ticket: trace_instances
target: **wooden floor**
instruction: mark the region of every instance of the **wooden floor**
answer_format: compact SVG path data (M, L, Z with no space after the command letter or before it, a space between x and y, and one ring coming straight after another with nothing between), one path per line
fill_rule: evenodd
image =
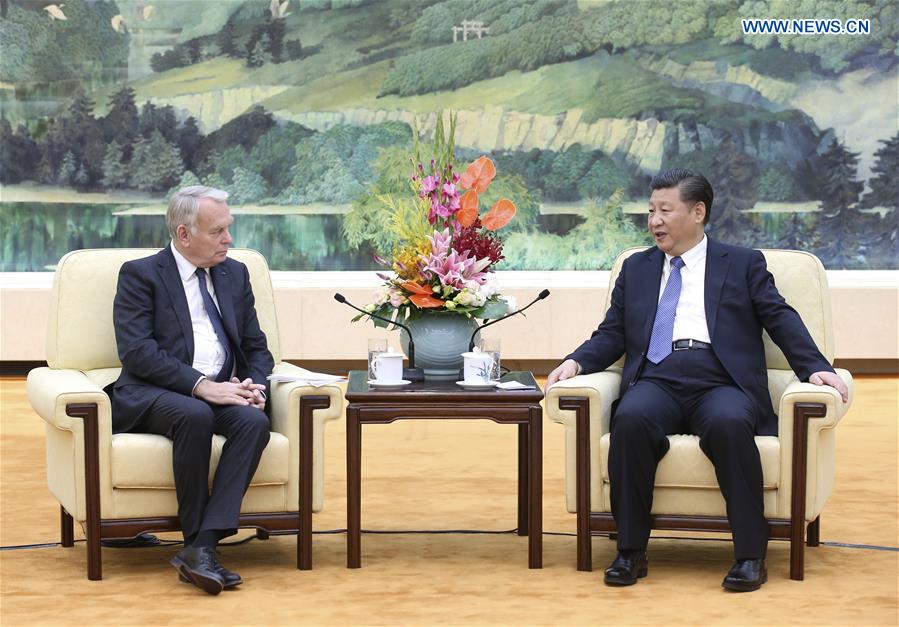
M345 569L345 534L314 536L314 571L296 571L294 537L279 537L222 549L223 563L244 575L244 585L213 598L179 582L168 560L178 548L103 549L104 581L86 580L84 542L68 550L57 546L0 552L0 623L4 625L85 625L500 624L690 624L783 624L896 625L899 554L894 550L826 545L806 551L806 581L788 579L789 548L785 543L771 543L768 562L769 581L759 592L739 595L724 592L719 585L732 560L731 544L720 536L654 539L650 545L650 576L631 588L604 587L600 570L614 555L614 543L599 537L593 542L594 573L575 570L575 518L565 511L563 493L563 427L547 421L544 431L544 569L527 570L527 539L513 535L365 534L362 539L363 569ZM448 423L408 422L364 427L362 528L374 530L456 529L507 530L516 526L516 430L489 422L461 421ZM897 547L897 410L899 379L883 377L858 377L855 406L838 427L836 486L822 517L821 542ZM58 506L46 488L43 423L28 407L22 378L0 379L0 542L4 546L58 542ZM313 519L316 530L340 529L346 526L343 421L329 424L326 439L326 508Z

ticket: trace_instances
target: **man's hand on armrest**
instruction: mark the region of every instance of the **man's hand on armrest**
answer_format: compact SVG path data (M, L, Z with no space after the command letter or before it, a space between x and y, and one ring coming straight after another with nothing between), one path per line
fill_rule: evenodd
M818 371L809 376L809 382L816 385L826 385L834 388L839 392L844 403L848 401L848 388L845 383L836 373L828 371Z
M548 388L557 382L563 380L568 379L581 373L581 367L574 359L567 359L550 373L547 379L546 387Z

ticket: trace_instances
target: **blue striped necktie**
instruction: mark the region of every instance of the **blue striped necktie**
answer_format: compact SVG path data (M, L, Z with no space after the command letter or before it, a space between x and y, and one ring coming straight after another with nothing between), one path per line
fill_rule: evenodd
M667 357L672 351L673 333L676 310L682 286L681 268L685 265L681 257L673 257L671 261L671 269L669 277L659 302L646 357L652 362L657 364Z
M225 361L221 370L214 380L221 382L229 380L233 366L233 355L227 335L224 328L221 316L208 290L206 279L207 273L204 268L197 268L196 275L198 279L200 292L208 316L217 336L221 343L226 354Z

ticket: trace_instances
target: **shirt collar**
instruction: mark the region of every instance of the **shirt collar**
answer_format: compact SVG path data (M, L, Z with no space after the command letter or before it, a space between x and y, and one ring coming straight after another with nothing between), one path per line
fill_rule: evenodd
M706 256L708 240L707 236L704 233L703 236L699 243L681 255L680 256L683 261L686 268L689 269L695 266L703 260ZM667 253L666 254L666 264L670 269L670 262L675 257Z
M170 246L173 255L175 259L179 274L183 282L187 281L196 273L197 267L188 260L178 251L173 241Z

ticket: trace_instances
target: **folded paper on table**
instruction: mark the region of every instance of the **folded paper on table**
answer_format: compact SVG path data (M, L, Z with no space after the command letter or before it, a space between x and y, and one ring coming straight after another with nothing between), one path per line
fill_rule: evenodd
M496 384L496 389L511 390L533 390L537 388L533 385L524 384L517 381L507 381Z
M269 375L267 379L274 383L278 383L297 382L316 387L318 387L332 383L346 381L346 377L309 371L299 367L291 373L277 373Z

